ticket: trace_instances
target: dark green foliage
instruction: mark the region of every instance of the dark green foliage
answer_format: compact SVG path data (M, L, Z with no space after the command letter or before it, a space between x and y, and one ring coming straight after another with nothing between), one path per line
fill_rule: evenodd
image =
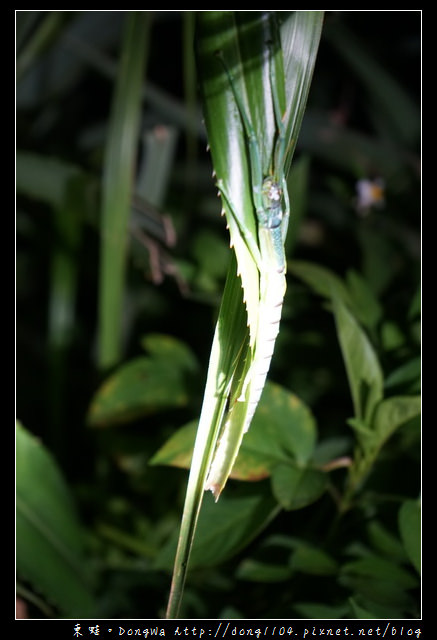
M215 321L230 258L228 238L215 193L197 96L192 28L195 16L189 12L157 12L138 34L132 12L17 12L17 416L24 426L17 429L17 588L33 616L160 617L164 614L195 426L198 418ZM420 12L327 12L306 113L290 173L291 220L288 242L288 284L282 323L266 391L225 492L217 504L208 496L202 509L182 613L185 617L301 618L399 618L420 616L420 203L419 146ZM119 311L102 310L100 240L105 233L103 174L107 171L110 112L115 99L117 67L126 45L126 20L148 54L141 89L128 99L141 100L140 138L132 164L135 195L124 228L127 255ZM100 352L101 320L111 312L117 347L106 360ZM373 203L359 198L358 181L373 197Z

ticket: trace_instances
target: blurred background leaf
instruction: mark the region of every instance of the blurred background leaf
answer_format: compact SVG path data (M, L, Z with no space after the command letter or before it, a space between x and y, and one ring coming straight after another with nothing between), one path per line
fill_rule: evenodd
M27 584L42 594L54 618L59 611L62 617L71 617L86 615L92 615L95 610L92 594L92 584L84 552L85 537L78 520L70 492L52 456L18 422L16 433L16 499L17 507L16 530L16 557L17 573L24 593Z
M421 510L419 501L407 500L401 506L399 512L399 526L401 537L405 547L408 556L419 574L421 573L421 565L422 561L421 550Z

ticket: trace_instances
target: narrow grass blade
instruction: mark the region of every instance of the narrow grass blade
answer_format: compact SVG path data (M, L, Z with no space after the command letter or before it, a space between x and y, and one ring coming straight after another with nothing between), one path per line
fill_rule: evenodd
M121 349L120 330L124 286L129 213L138 135L142 84L144 69L147 38L150 16L148 12L127 12L122 53L113 102L104 164L101 233L100 278L99 287L99 332L100 336L99 355L99 363L102 370L116 363L119 358Z
M171 588L166 618L178 618L179 611L185 583L189 559L204 493L205 482L213 454L226 407L230 384L241 344L248 337L240 282L236 275L235 256L231 262L213 342L203 403L191 465L175 561ZM234 340L229 340L229 335L233 336Z

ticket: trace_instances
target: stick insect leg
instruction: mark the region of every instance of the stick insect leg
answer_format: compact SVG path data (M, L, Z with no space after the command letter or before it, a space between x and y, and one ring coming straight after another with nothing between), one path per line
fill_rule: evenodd
M270 59L269 63L270 79L272 94L272 99L276 122L279 134L275 146L274 156L275 158L275 172L278 178L280 178L283 197L284 197L284 210L283 219L281 227L282 235L282 241L285 242L287 232L290 213L290 204L287 185L284 175L284 168L286 148L286 133L284 125L283 116L280 104L279 94L277 88L275 64L272 43L270 43Z
M282 239L282 243L285 243L287 233L290 214L290 204L287 184L284 176L282 180L282 191L284 199L285 209L283 216L281 227Z
M218 52L217 54L222 64L229 81L233 96L238 109L246 136L248 140L248 145L251 169L252 186L254 202L258 220L264 216L264 209L262 197L263 177L260 154L256 132L249 118L242 98L237 88L232 74L223 58L222 53Z
M284 115L281 109L279 95L277 87L276 72L272 43L269 43L269 48L270 52L269 59L269 68L272 99L276 123L279 134L276 142L274 155L275 157L275 171L278 177L282 176L284 173L284 167L286 147L285 129L283 119Z

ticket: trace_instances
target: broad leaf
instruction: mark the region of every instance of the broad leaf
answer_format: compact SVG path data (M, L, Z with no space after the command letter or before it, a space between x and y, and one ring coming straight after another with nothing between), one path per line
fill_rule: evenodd
M95 395L89 409L88 420L92 426L106 426L127 421L145 415L172 408L186 406L190 395L189 386L190 377L197 371L197 363L193 355L186 345L170 336L153 334L144 339L144 345L150 355L138 357L122 366L105 381Z
M303 543L298 546L292 555L290 562L290 565L294 571L299 571L307 574L324 576L329 575L335 575L338 570L338 565L335 559L323 550L307 543Z
M294 510L302 508L319 499L326 489L327 485L327 476L323 472L308 466L300 467L292 463L278 465L273 471L272 478L272 489L275 496L278 501L285 509Z
M93 605L83 545L83 534L74 509L70 493L56 464L45 448L19 424L17 424L16 438L16 562L18 577L28 583L65 617L87 617L93 614Z
M387 440L393 433L396 429L411 419L419 415L421 410L421 398L418 396L395 396L383 400L378 406L374 415L373 428L374 432L376 433L381 444Z
M419 574L421 573L421 509L419 501L411 500L407 500L401 506L398 517L399 523L399 528L402 540L407 553L413 565Z
M311 262L292 260L288 267L291 273L301 279L318 294L328 299L334 298L340 300L345 304L350 305L351 301L350 295L347 288L342 280L334 273L330 270L324 267Z
M217 504L209 493L205 495L204 505L198 520L197 530L190 561L191 567L198 567L215 566L229 559L253 540L278 512L278 506L272 498L259 493L252 495L237 497L227 497L225 494ZM160 552L155 563L156 568L162 568L169 569L173 563L177 540L176 531L167 544Z
M277 384L267 383L251 428L244 438L238 456L231 474L231 478L249 481L258 480L270 476L272 469L279 464L294 460L301 465L305 465L312 457L316 440L316 427L314 418L306 405L296 396ZM156 453L151 460L150 464L165 464L185 468L189 468L198 421L192 421L177 431Z
M236 572L236 576L239 580L243 580L252 582L269 583L275 583L283 581L289 581L293 572L288 566L268 563L252 559L248 559L243 561Z

